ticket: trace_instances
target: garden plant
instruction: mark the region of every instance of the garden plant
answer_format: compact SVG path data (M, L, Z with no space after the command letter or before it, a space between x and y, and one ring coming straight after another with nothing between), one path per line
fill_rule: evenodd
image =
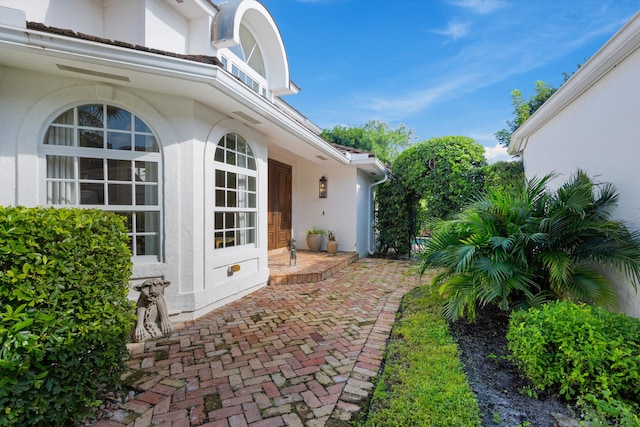
M601 420L611 425L640 426L640 327L640 320L623 314L609 312L601 308L564 301L558 301L536 308L512 313L507 338L514 358L524 374L540 390L549 390L570 401L577 400Z
M0 426L55 425L74 425L96 405L97 390L118 384L127 354L126 346L133 323L134 313L127 298L131 266L131 252L122 217L99 210L38 208L0 208Z
M420 272L434 268L439 272L433 280L446 298L444 314L451 319L466 317L473 319L477 305L495 304L505 311L539 305L555 299L565 299L611 306L615 303L615 293L609 279L602 271L602 267L608 267L624 275L634 286L640 279L640 233L631 231L620 221L611 220L608 210L618 201L618 195L612 184L595 182L584 172L579 170L566 182L554 191L547 189L555 174L527 180L513 190L492 190L480 195L454 219L438 223L422 255Z

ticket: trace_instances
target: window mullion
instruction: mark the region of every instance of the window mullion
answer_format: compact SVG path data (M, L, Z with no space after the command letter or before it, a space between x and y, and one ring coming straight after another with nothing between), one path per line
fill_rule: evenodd
M162 196L161 192L162 160L155 136L147 125L133 113L105 104L88 104L74 107L62 113L50 124L40 147L40 152L45 158L46 173L45 177L47 203L58 206L96 207L127 216L129 223L128 234L132 243L132 252L135 257L160 259L162 239ZM140 181L136 180L136 162L140 162ZM80 146L81 130L86 138L84 147ZM143 136L138 147L135 135ZM137 192L143 191L139 198L135 196ZM113 146L108 146L106 141L111 141ZM103 167L99 174L98 167Z

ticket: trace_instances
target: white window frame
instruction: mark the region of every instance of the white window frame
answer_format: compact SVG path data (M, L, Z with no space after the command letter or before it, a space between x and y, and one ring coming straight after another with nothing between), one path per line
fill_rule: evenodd
M248 64L246 58L242 58L229 48L225 49L224 54L221 54L221 61L225 69L254 91L255 92L266 98L268 91L268 83L266 79L267 72L268 74L266 59L255 34L246 24L241 24L253 38L255 42L252 52L248 52L251 56L257 48L260 52L264 68L265 76L262 75ZM242 44L233 47L245 53Z
M48 170L45 174L45 201L47 205L59 208L64 207L93 208L121 214L131 213L131 224L127 234L131 240L132 260L137 263L161 262L163 258L163 184L162 157L159 141L152 129L144 120L129 109L111 103L89 102L67 107L54 116L52 121L48 122L40 146L40 153L47 169L52 157L66 157L70 159L64 174L71 172L71 176L61 177L51 177ZM102 119L102 127L83 126L79 124L78 107L101 105L104 113L107 107L122 110L131 115L131 128L127 130L109 128L107 119ZM149 162L155 164L155 181L139 181L132 175L130 180L120 180L108 177L109 171L108 160L131 162L133 175L138 162ZM80 176L80 159L102 159L102 178L89 179ZM109 204L109 185L131 186L131 204ZM103 186L104 203L82 203L82 184ZM81 130L103 132L103 147L80 147L79 136ZM108 132L130 136L132 145L130 150L106 148ZM46 144L46 138L51 128L68 129L72 132L68 145ZM149 255L137 255L137 237L156 236L156 253ZM136 216L145 213L157 213L156 230L137 231ZM151 195L152 204L137 204L136 188L156 187L157 195L145 192L145 199ZM135 146L136 136L153 139L156 151L136 151ZM57 124L54 120L73 109L73 124ZM68 191L68 195L53 197L53 187L61 188L62 184ZM139 121L147 130L136 130L135 126Z
M218 140L214 154L214 192L213 196L214 204L213 226L214 244L214 250L221 250L234 247L257 247L258 241L258 163L253 149L247 140L241 134L232 131L226 133ZM232 150L220 144L232 135L236 140L241 139L246 147L245 153L239 153L246 157L246 165L252 163L254 168L239 166L237 160L238 151ZM236 203L245 197L249 199L244 206L226 206L227 196L229 192L237 194ZM225 225L219 227L218 216L224 217L229 214L236 214L233 228ZM237 177L236 184L243 176L247 182L244 188L238 185L230 188L227 181L229 174L233 174ZM244 213L253 216L253 225L242 224ZM236 156L235 164L228 163L228 153ZM222 172L225 176L225 182L219 182L218 176ZM219 162L220 153L220 149L224 154L224 160ZM251 240L247 241L248 237L247 232L253 231ZM225 199L225 207L217 201ZM248 185L253 177L253 186Z

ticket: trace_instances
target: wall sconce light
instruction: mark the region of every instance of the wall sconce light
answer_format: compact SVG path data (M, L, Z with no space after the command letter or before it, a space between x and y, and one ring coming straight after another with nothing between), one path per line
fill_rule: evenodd
M320 178L319 183L319 198L327 198L327 180L324 176Z

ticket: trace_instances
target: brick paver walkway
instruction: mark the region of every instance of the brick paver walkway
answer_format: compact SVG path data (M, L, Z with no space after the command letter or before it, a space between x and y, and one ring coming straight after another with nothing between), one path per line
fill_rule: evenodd
M116 411L111 421L101 421L96 425L101 427L142 426L155 425L168 427L197 426L241 426L262 427L285 426L336 426L357 418L362 406L367 402L382 361L384 349L402 296L420 281L416 274L404 278L411 264L407 262L367 258L350 265L322 282L268 286L219 309L173 333L169 338L132 345L129 366L137 370L130 379L139 393L125 404L125 410Z

